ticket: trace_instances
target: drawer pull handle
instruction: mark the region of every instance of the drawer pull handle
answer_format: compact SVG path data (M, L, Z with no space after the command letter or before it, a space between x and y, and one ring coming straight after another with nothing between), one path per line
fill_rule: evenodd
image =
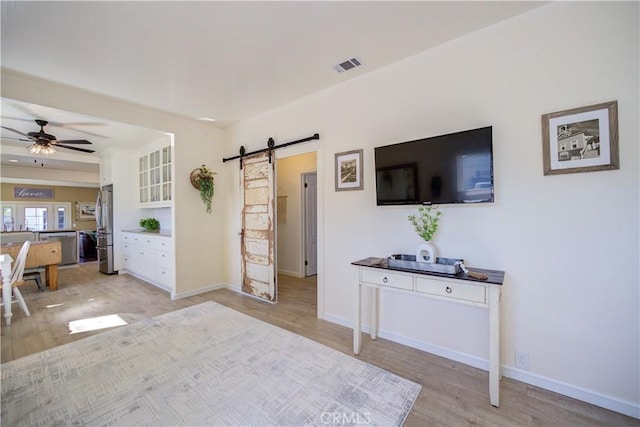
M388 278L386 277L383 278L383 283L386 283L384 284L388 283Z
M451 288L447 286L446 289L445 289L447 293L451 293L452 291L452 289Z

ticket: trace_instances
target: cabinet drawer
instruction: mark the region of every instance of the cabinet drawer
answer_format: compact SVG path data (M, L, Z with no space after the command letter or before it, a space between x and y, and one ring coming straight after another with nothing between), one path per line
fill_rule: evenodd
M123 254L126 256L128 256L132 254L132 247L129 243L125 243L123 246Z
M451 298L486 304L486 288L483 286L476 286L433 279L417 278L416 287L416 291L422 293Z
M173 288L173 275L171 270L164 269L160 267L157 271L157 280L160 285L170 288Z
M411 276L386 272L384 271L377 271L365 269L361 269L361 281L372 283L379 285L408 290L413 290L413 279Z
M138 234L134 233L124 233L123 238L124 242L129 244L132 245L138 246L142 246L142 243L141 238Z
M161 251L157 251L157 264L159 268L170 270L172 269L172 259L173 255L170 253Z
M172 251L171 246L171 240L170 238L162 237L155 237L152 243L153 247L156 249L163 251L171 252Z
M155 236L146 235L140 234L137 241L140 246L143 247L153 249L157 248L156 247L156 241L157 237Z
M124 243L132 245L141 246L142 244L142 236L136 233L128 233L126 232L122 234Z

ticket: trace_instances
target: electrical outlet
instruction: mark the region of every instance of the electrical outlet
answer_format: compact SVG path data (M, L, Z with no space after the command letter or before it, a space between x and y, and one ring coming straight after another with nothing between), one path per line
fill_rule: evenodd
M515 350L515 364L516 368L517 368L525 370L529 370L530 368L530 360L529 353L523 352L524 351Z

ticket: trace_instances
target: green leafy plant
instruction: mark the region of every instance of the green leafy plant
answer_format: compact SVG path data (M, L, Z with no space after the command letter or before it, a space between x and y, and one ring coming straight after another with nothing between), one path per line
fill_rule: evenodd
M439 222L442 212L438 211L438 206L419 206L419 215L409 215L408 218L411 223L414 227L417 234L427 242L431 240L438 229Z
M207 213L212 213L212 201L214 194L214 177L215 173L209 169L203 164L201 167L192 172L192 185L199 190L201 199L205 205Z
M147 230L156 230L160 229L160 225L159 221L155 218L144 218L146 219L141 219L139 223L140 225L141 226Z

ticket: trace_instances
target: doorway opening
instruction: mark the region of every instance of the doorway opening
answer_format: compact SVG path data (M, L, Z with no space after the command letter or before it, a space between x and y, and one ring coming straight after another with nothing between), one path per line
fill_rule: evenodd
M318 268L318 244L317 155L316 151L293 155L276 159L276 255L278 276L302 289L306 289L313 299L317 298L317 286L309 286L310 282L316 283Z
M317 248L318 244L317 223L317 172L309 172L301 174L302 186L302 194L303 242L304 276L307 277L317 275Z

